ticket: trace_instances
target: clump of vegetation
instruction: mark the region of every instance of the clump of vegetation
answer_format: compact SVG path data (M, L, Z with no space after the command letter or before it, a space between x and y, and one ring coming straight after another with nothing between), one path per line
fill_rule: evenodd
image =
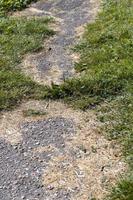
M133 198L133 177L128 177L128 179L122 180L115 189L114 187L112 191L112 192L110 196L109 198L108 196L108 200L132 200Z
M38 51L42 46L44 40L48 37L53 35L54 33L50 28L49 30L48 24L52 20L49 18L33 18L29 19L25 18L18 18L18 19L10 17L5 17L0 19L0 42L1 46L0 51L0 110L5 109L9 109L24 98L32 97L36 98L41 96L45 96L46 91L46 87L40 86L29 78L22 74L17 66L21 61L24 55L28 52Z
M36 116L43 116L47 114L46 112L42 110L28 109L29 110L25 110L24 109L23 114L25 117Z
M103 126L102 125L103 129L102 130L107 136L110 140L116 140L122 145L123 149L123 155L125 156L125 160L129 165L129 169L125 176L121 179L123 180L119 180L117 187L113 188L110 196L108 196L107 200L118 200L116 199L123 200L129 200L133 199L133 95L129 94L125 94L120 96L119 96L110 101L105 101L107 102L102 105L98 105L97 111L98 119L102 122Z
M21 9L26 7L27 5L33 1L35 0L1 0L0 3L0 11L1 13L4 12L2 13L6 12L18 10L22 10Z

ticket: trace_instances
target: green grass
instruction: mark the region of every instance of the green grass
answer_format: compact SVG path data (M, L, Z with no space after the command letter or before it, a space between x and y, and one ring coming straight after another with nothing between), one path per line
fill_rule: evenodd
M129 168L128 172L119 182L117 186L113 188L111 194L106 198L110 200L129 200L133 199L133 60L133 0L120 0L116 1L112 0L105 0L103 4L103 8L96 21L96 22L87 26L83 39L80 44L76 46L75 51L80 53L81 57L79 62L75 66L76 70L82 73L80 77L65 81L62 85L58 86L54 85L49 93L50 98L61 98L70 103L75 107L83 109L90 108L96 109L99 120L103 123L103 132L106 133L108 138L112 140L116 140L123 146L123 154L127 163L129 164Z
M132 179L133 177L130 178L130 176L128 179L122 180L121 181L116 188L113 188L111 195L106 199L110 200L132 200L133 198L133 179Z
M118 183L117 187L113 188L110 196L107 197L107 200L129 200L133 199L133 95L127 93L127 94L119 96L110 101L105 101L107 102L102 105L102 104L98 106L97 111L98 118L102 123L103 124L102 128L102 132L106 134L107 138L110 140L116 140L122 145L123 151L123 155L125 156L125 160L129 166L128 171L121 180L118 181Z
M21 9L26 7L27 5L33 1L36 1L34 0L0 0L0 12L2 16L2 13L6 13L10 11L21 10Z
M48 23L49 23L51 19L49 18L34 18L30 19L22 18L17 19L15 18L2 18L0 21L0 41L1 47L0 51L2 66L4 62L6 66L8 62L11 65L16 65L20 62L23 55L30 51L38 51L42 46L44 39L53 34L53 31L48 28Z
M48 24L52 20L49 18L33 18L29 19L25 18L18 18L18 19L10 17L5 17L0 19L0 45L1 43L0 52L0 110L6 109L6 110L11 108L14 106L24 98L32 97L37 98L41 96L45 96L46 88L38 85L29 78L22 74L19 69L18 65L21 61L23 57L26 53L40 50L46 38L53 35L55 33L49 29Z

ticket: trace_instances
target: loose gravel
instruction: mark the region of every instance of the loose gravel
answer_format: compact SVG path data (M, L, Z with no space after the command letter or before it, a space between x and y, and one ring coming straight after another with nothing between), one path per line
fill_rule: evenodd
M22 200L20 199L35 200L56 199L52 197L45 197L50 195L48 193L51 188L48 188L48 192L43 186L42 183L41 178L43 171L48 165L48 163L52 156L58 155L58 152L50 150L50 145L54 145L54 147L63 152L63 149L65 145L64 141L66 137L70 137L74 132L74 126L72 121L62 118L58 117L56 118L52 118L45 120L35 122L25 123L21 125L21 130L23 138L21 142L15 145L12 145L4 140L0 139L0 196L0 200ZM47 151L38 153L39 152L35 153L33 150L40 147L42 148L47 146L49 147ZM64 191L59 190L61 191L57 191L57 195L59 200L60 193L64 194ZM62 197L66 200L67 198Z

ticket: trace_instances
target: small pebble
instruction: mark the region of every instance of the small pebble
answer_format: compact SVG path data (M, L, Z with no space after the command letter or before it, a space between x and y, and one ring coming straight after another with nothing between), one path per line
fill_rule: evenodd
M54 186L48 186L47 189L52 190L54 189Z

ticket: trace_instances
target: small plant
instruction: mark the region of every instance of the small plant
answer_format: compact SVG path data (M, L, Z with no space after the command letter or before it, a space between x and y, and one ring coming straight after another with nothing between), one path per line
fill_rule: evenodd
M24 109L23 114L25 117L36 116L42 116L48 114L44 111L40 110L28 109L29 110L25 110Z

